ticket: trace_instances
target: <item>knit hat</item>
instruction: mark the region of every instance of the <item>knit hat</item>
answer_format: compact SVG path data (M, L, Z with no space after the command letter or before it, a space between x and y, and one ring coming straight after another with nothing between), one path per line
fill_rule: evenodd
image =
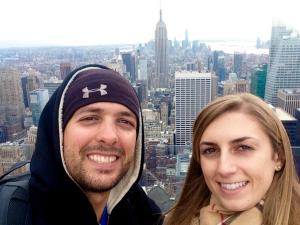
M136 116L138 123L139 121L139 109L140 111L139 101L135 92L129 81L118 73L110 69L100 66L98 67L84 67L81 71L79 70L74 74L78 74L77 75L70 85L65 94L64 104L63 109L63 130L74 113L80 108L87 105L98 102L112 102L121 104L125 106L133 112Z

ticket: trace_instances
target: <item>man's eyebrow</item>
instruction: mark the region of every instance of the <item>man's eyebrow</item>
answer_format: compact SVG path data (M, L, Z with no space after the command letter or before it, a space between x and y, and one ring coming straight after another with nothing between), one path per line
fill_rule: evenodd
M78 114L87 112L98 113L103 112L104 110L100 108L91 107L87 106L87 107L80 108L77 112Z
M135 114L131 112L127 111L122 111L118 113L120 116L126 116L136 118Z

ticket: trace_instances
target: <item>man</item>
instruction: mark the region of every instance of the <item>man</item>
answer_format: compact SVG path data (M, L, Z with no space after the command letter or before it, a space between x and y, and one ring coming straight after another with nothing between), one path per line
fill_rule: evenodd
M71 224L94 225L114 225L118 224L139 225L149 225L158 224L160 216L160 210L152 200L148 198L138 183L142 171L144 150L143 145L143 126L139 102L136 93L127 80L118 73L100 65L87 65L73 71L53 95L45 107L41 116L38 131L36 147L31 163L30 196L32 215L32 224L37 225Z

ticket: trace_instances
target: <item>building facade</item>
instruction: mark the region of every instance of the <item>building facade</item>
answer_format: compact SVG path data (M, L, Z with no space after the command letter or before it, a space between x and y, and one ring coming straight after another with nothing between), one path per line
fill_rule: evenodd
M213 81L211 73L206 73L190 72L184 71L186 72L176 72L175 75L175 119L176 141L176 145L190 145L191 141L192 130L192 126L195 119L200 110L208 104L213 98L212 93L217 93L212 91Z
M32 112L33 125L38 126L40 116L44 107L48 101L49 99L48 90L46 89L38 89L31 92L30 93L30 108Z
M271 44L269 60L269 65L266 83L265 97L265 101L277 107L277 94L279 89L292 88L299 88L300 86L300 39L299 35L295 35L294 31L286 28L286 26L282 25L276 25L272 27Z
M14 69L10 68L2 67L0 70L0 128L1 126L0 132L2 133L0 136L4 135L7 137L5 138L2 137L2 140L7 139L5 140L12 141L16 140L25 134L24 125L23 123L24 119L24 111L23 94L21 86L21 80L18 71Z
M168 87L168 43L167 30L166 25L162 19L162 12L160 9L160 19L157 24L156 26L155 33L155 72L156 82L155 86L159 88L164 88Z
M297 107L298 108L300 108L300 88L296 89L280 89L278 92L278 97L277 101L278 103L277 106L283 109L290 114L294 116L295 116Z
M263 99L264 99L265 95L265 89L267 73L267 69L268 65L267 64L263 64L258 67L257 67L252 71L250 88L250 92L255 95Z

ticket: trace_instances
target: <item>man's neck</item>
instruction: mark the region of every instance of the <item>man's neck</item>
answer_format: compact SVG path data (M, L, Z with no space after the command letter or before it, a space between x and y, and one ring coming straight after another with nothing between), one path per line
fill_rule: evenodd
M102 214L107 202L109 194L109 192L100 193L92 192L85 192L86 195L93 207L97 217L97 221L99 222L102 215Z

